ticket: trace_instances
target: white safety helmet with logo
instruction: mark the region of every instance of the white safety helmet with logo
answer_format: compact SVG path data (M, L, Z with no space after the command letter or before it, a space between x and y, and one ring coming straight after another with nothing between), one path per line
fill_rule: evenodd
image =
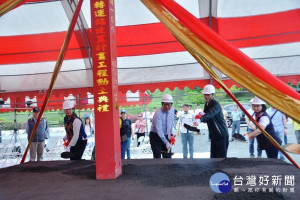
M161 102L164 103L173 103L173 98L170 94L166 94L164 95L163 96Z
M63 104L63 109L65 110L66 109L70 109L74 107L74 105L73 101L69 100L65 100Z
M253 105L262 105L267 103L265 102L256 96L255 96L252 101L251 103L251 101L249 102Z
M215 92L215 87L213 85L209 84L207 86L206 84L204 88L203 89L202 94L214 94Z

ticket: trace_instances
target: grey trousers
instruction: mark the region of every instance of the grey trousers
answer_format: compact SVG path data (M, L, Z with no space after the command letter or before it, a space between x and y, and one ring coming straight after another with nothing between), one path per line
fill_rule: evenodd
M43 154L45 142L32 142L30 148L30 161L35 161L36 157L37 154L37 161L42 161L43 159Z
M295 130L295 134L296 138L298 144L300 144L300 130Z

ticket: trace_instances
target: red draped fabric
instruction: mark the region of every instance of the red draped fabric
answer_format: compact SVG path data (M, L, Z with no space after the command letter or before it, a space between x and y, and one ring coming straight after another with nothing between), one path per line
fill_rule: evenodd
M277 78L268 71L259 65L251 59L229 43L229 42L222 38L203 23L197 19L174 1L169 1L157 0L173 14L182 24L188 28L202 40L224 55L232 60L238 64L251 74L252 74L270 85L280 91L296 99L300 100L300 95L283 82ZM300 17L300 8L296 12L295 17L299 23ZM293 30L300 31L300 25L298 22L299 26L294 26ZM291 24L296 23L295 21Z
M65 90L66 89L57 90L53 90L50 100L47 105L46 110L62 110L62 104L65 98L69 97L69 94L73 96L76 102L76 108L83 109L92 109L94 106L93 101L93 97L88 97L88 93L93 93L93 88L76 88ZM10 98L10 108L0 108L0 113L6 112L13 111L16 106L18 112L22 111L31 110L33 106L28 107L25 98L34 99L36 96L37 107L41 107L47 91L29 91L27 92L20 92L0 94L0 98L6 101ZM119 92L118 97L118 105L122 107L134 105L133 106L147 104L151 103L151 97L146 93L138 90L138 96L133 99L133 100L127 97L126 93ZM36 103L33 100L32 103Z

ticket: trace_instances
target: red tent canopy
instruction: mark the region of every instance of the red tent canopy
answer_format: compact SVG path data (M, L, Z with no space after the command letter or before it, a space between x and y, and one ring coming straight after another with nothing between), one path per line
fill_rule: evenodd
M246 0L242 1L228 0L205 1L191 0L177 0L181 5L227 40L284 82L296 84L300 81L300 5L298 0ZM74 5L70 4L66 1L27 0L25 4L16 8L0 18L0 98L6 100L10 97L10 102L24 103L26 95L33 99L35 95L38 101L43 100L44 90L48 88L54 66L62 44ZM157 89L163 90L167 88L172 90L176 87L182 89L187 86L192 89L196 86L202 87L209 82L209 76L195 60L139 0L115 0L116 12L118 69L120 97L128 91L143 93L147 90L153 91ZM61 100L71 94L75 97L86 98L88 92L92 94L92 65L89 57L90 49L89 43L90 33L90 1L84 1L80 18L80 23L72 37L62 68L55 85L51 100ZM236 84L221 73L217 73L229 87ZM0 0L1 4L5 0Z

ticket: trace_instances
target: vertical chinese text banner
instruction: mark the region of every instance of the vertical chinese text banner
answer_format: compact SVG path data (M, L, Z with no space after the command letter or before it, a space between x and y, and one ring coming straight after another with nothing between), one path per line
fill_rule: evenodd
M116 43L115 12L114 0L91 0L91 8L92 40L93 72L95 119L95 133L96 155L96 175L97 179L113 179L121 174L120 136L118 106L117 107L118 81L117 66Z

